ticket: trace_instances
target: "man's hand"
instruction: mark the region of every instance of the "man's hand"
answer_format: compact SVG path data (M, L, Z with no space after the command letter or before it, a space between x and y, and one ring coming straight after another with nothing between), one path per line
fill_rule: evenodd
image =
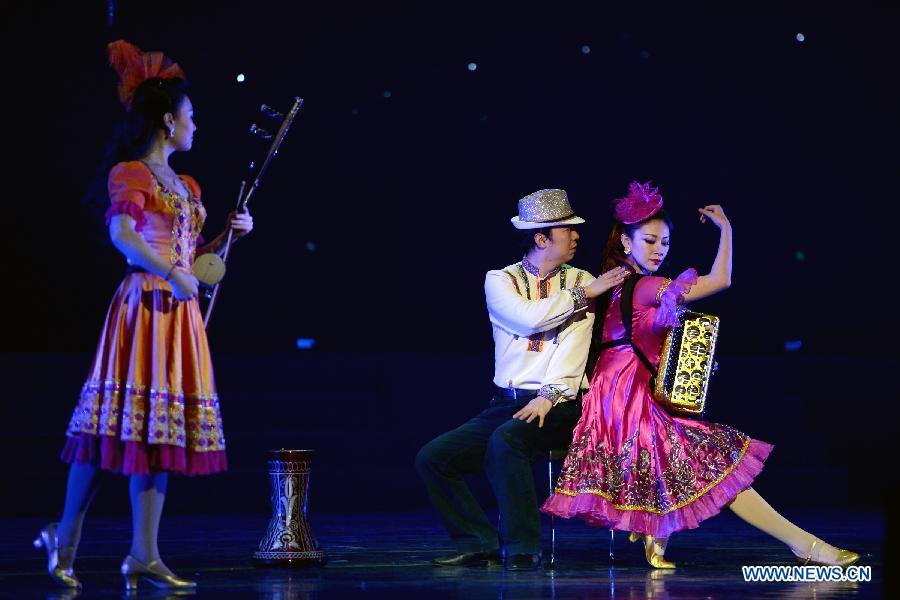
M615 267L595 279L588 285L583 288L588 299L596 298L608 290L622 284L632 271L623 267Z
M544 419L546 415L552 407L552 402L548 399L541 396L537 396L521 409L512 416L513 419L524 420L529 423L537 417L539 420L539 428L543 426Z

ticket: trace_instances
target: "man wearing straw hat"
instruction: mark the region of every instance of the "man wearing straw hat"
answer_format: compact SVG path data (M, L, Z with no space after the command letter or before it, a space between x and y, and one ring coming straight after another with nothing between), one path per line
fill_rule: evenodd
M526 254L520 262L486 274L485 291L495 348L495 387L489 406L472 419L426 444L417 455L416 466L434 504L457 547L457 554L432 560L436 566L482 566L501 563L509 570L533 570L541 567L540 515L530 463L553 448L567 447L571 441L572 431L581 414L581 390L587 388L585 370L593 320L588 301L625 280L625 269L614 269L594 280L589 273L565 264L575 256L579 235L574 226L585 222L574 214L563 189L539 190L519 200L518 215L510 220L522 234ZM476 500L462 477L484 469L495 494L500 514L500 535Z

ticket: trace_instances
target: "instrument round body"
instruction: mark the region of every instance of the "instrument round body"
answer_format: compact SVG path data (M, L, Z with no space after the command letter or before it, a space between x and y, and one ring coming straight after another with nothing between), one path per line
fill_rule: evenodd
M206 253L197 257L192 267L192 271L194 275L203 285L210 286L215 286L223 279L226 269L225 263L219 255L214 253Z

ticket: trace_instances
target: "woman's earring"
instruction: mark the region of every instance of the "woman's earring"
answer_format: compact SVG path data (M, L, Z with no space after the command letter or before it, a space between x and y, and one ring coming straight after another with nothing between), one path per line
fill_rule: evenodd
M174 137L174 128L169 128L168 133L170 138L173 137Z
M625 255L630 255L631 253L631 248L629 247L625 247L624 250Z

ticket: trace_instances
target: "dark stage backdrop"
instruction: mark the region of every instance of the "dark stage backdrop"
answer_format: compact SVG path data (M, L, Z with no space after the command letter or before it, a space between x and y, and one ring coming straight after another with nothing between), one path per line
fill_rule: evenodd
M247 134L250 123L275 127L255 110L263 101L285 111L296 94L307 100L252 206L257 231L236 246L210 334L218 368L228 432L251 431L254 446L315 443L339 453L350 490L362 481L350 458L383 440L410 440L378 459L383 468L408 470L416 445L480 408L490 376L490 336L482 290L484 272L518 260L510 219L521 196L544 187L565 187L577 212L587 219L576 265L594 272L610 223L610 203L634 179L656 181L676 222L668 271L710 267L718 240L713 226L697 223L696 207L722 203L735 228L734 286L701 306L723 317L721 358L743 366L722 380L768 386L767 394L747 395L745 409L772 427L758 435L775 443L791 438L799 422L820 424L827 448L797 444L827 468L849 469L850 455L872 465L886 460L897 432L893 404L897 333L892 275L897 257L897 117L898 8L886 2L696 3L588 3L528 9L519 4L425 3L403 10L380 3L304 2L45 2L6 9L2 25L4 132L3 332L4 422L22 435L38 431L46 443L25 458L39 471L51 463L113 292L123 272L123 259L97 235L97 218L79 205L120 109L103 48L120 36L148 50L163 49L188 72L199 128L192 153L175 157L175 167L198 178L209 213L207 238L218 232L252 160L260 161L268 145ZM410 356L429 375L379 396L367 364L403 374ZM390 411L377 430L343 424L344 417ZM297 443L264 434L284 418L305 433ZM878 473L866 502L877 502L897 475ZM297 350L297 338L316 340L311 350ZM775 408L757 400L781 397ZM837 424L855 427L848 439ZM742 426L738 411L724 415Z

